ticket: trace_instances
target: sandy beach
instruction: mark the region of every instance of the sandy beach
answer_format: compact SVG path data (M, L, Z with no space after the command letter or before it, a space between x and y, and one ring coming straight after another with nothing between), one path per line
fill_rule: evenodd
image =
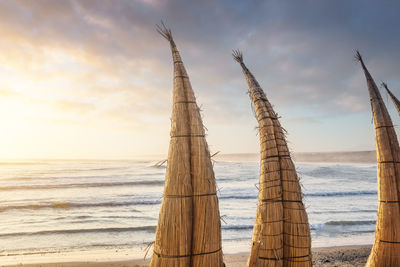
M343 267L350 266L364 266L367 260L371 247L370 245L361 245L359 246L344 246L321 248L313 248L313 256L314 266L339 266ZM105 266L116 267L147 267L149 263L149 260L134 260L112 261L79 261L82 255L78 258L69 262L42 263L28 264L4 265L0 265L3 267L14 267L18 266L33 267L77 267L81 266L90 267L101 267ZM239 253L235 254L228 254L224 255L225 263L227 267L245 267L248 256L248 253ZM58 259L57 254L55 254L53 259Z

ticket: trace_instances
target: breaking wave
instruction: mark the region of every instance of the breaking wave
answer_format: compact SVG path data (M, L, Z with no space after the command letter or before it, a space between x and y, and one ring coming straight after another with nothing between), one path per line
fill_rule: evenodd
M20 232L0 234L0 237L21 236L47 235L62 234L76 234L89 233L112 232L128 232L143 231L147 231L154 232L156 228L156 226L143 226L141 227L119 227L101 228L79 229L68 229L54 230L50 230L31 232Z
M153 205L160 204L162 200L138 200L134 201L110 202L88 203L77 203L65 202L43 203L38 204L18 205L0 206L0 212L3 212L9 210L15 209L19 210L24 209L34 210L43 209L64 209L75 208L98 207L114 207L121 206L144 205Z
M73 188L79 187L77 188L94 187L108 187L121 186L144 185L163 185L165 181L161 180L151 180L147 181L143 181L125 182L121 182L99 183L86 183L64 184L42 184L32 185L4 186L0 186L0 190L2 191L13 190L27 190L50 189Z

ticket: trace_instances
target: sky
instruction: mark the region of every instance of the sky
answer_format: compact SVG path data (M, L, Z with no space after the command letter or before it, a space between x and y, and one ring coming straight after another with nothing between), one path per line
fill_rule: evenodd
M163 20L170 27L188 73L202 113L211 152L232 153L257 153L259 149L256 123L247 92L247 85L239 65L232 60L231 49L242 49L245 63L258 80L280 117L281 123L287 131L290 149L295 152L372 150L376 148L368 93L364 76L359 65L354 59L355 49L359 49L376 82L386 81L394 94L400 96L400 1L358 0L252 1L232 0L221 1L129 0L80 0L70 1L38 0L34 1L0 0L0 158L77 158L126 159L149 155L166 155L168 150L172 96L172 82L173 68L169 43L155 31L155 24ZM381 91L395 125L399 125L400 119L386 93Z

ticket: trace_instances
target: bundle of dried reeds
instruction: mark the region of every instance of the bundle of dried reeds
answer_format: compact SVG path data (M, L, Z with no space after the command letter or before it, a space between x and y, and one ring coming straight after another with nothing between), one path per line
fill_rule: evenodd
M366 77L367 82L375 128L377 153L378 175L378 212L374 244L366 266L392 267L396 267L400 266L400 149L396 134L390 117L377 86L372 77L367 69L359 52L357 50L356 59L360 62Z
M386 83L382 82L382 85L386 90L390 96L400 116L400 102L393 94L389 89Z
M205 137L205 132L200 113L190 82L179 53L172 37L171 31L163 24L158 27L158 32L169 41L171 46L174 66L174 74L173 107L171 123L171 136L163 199L161 207L154 245L154 250L150 265L154 267L188 267L211 266L219 267L223 266L223 257L221 247L221 225L215 179L210 155Z
M255 78L245 65L240 51L233 51L233 57L241 66L249 87L249 94L253 104L258 122L261 148L261 164L257 213L254 227L251 251L247 266L251 267L256 266L312 266L311 243L310 231L307 214L302 201L302 193L298 177L287 146L284 130L280 124L278 118L264 92Z

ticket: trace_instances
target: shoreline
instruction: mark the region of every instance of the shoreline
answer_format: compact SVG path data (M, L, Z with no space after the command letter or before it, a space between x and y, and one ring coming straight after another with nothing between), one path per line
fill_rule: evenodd
M324 247L312 248L314 266L360 266L364 266L369 255L372 245L352 245L350 246L342 246ZM150 254L146 260L111 260L115 251L108 250L110 260L104 261L93 260L89 261L82 261L82 257L84 257L84 251L67 262L57 262L57 253L54 253L54 260L48 261L48 263L44 262L11 264L7 265L0 265L2 267L15 267L19 266L32 267L77 267L81 266L88 267L103 267L107 266L114 267L148 267L150 256ZM224 254L224 261L227 267L245 267L249 253Z

